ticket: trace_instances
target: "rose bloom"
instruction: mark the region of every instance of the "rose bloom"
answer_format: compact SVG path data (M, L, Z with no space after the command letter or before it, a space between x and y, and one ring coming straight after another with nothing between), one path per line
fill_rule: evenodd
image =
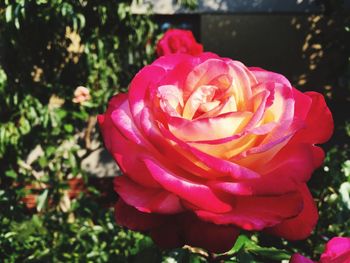
M182 53L194 55L200 55L203 51L203 47L201 44L197 43L191 31L187 30L177 29L168 29L164 35L158 42L156 48L157 54L160 58L160 56L172 54L177 53Z
M319 263L350 263L350 238L340 237L335 237L330 240L326 245L325 250L322 254ZM311 260L307 258L306 258L299 254L294 254L291 259L289 263L313 263L315 262Z
M85 88L87 87L80 86L76 88L74 92L74 98L71 100L75 103L82 103L86 101L90 100L90 97L91 98L89 89Z
M293 87L283 75L257 68L248 68L241 63L208 52L197 56L182 54L163 56L141 70L132 80L128 94L120 94L112 98L106 112L98 117L105 145L119 165L125 175L115 178L114 187L120 198L115 207L116 219L119 224L138 231L147 231L158 245L165 248L177 247L186 244L202 247L214 252L224 252L232 247L240 229L249 230L264 230L272 234L292 240L305 239L310 233L318 220L318 212L306 184L315 168L322 164L324 157L323 149L315 145L327 141L333 131L333 122L331 114L322 95L315 92L302 93Z

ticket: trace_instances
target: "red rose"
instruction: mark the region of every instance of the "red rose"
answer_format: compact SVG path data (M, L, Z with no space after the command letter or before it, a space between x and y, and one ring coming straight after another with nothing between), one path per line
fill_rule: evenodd
M201 44L197 43L191 31L187 30L175 29L169 29L164 35L158 42L156 49L158 57L165 55L173 54L178 53L183 53L193 55L200 55L203 51L203 47Z
M306 184L315 168L323 164L324 151L314 144L324 143L330 137L333 129L332 116L321 94L314 92L302 93L293 87L284 76L258 68L247 68L242 63L208 53L197 56L182 54L163 56L141 70L132 81L128 94L120 94L112 98L105 114L98 117L105 144L125 174L115 179L115 189L121 198L116 206L117 223L135 230L148 231L156 242L164 247L173 247L187 244L204 247L211 251L220 252L228 250L233 244L239 228L247 230L265 230L273 234L293 240L306 238L315 226L319 214Z

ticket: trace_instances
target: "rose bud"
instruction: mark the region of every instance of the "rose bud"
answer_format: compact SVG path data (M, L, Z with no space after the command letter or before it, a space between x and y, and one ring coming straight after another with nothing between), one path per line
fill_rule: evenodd
M158 56L169 55L169 54L182 53L193 55L200 55L203 51L203 47L201 44L197 43L191 31L187 30L177 29L168 29L164 35L158 42L156 46L156 51Z

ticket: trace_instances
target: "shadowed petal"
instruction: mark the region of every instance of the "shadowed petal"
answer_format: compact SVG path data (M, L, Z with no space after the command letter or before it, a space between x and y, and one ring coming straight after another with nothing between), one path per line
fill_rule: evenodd
M303 209L300 214L293 218L286 220L279 224L267 230L267 232L290 240L301 240L306 238L310 235L316 224L318 220L318 212L314 201L305 183L300 186L300 191L303 197L304 203Z

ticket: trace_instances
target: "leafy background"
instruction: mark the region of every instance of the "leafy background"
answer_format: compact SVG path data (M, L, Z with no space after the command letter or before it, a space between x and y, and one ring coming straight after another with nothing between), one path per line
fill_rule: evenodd
M334 236L350 236L350 166L349 153L350 119L344 114L350 98L350 63L345 64L328 86L324 91L335 118L335 136L325 147L329 151L324 166L315 173L310 183L320 211L320 219L316 229L309 239L298 242L290 242L258 233L242 233L232 250L223 255L212 255L203 250L187 247L161 252L146 235L122 229L115 224L111 205L117 198L112 192L109 181L102 183L96 178L90 178L81 165L82 160L91 153L102 147L95 119L97 114L104 111L109 98L115 93L126 91L130 80L139 69L154 60L154 44L160 32L151 15L133 16L130 11L130 1L38 0L5 0L0 2L0 205L0 259L4 262L218 262L281 262L297 251L315 259L319 257L327 240ZM310 27L310 33L316 32L318 26L333 20L333 28L347 37L349 30L349 18L342 11L340 2L325 1L333 7L332 12ZM72 102L73 90L81 84L91 90L91 100L80 105ZM338 38L328 39L325 48L336 51ZM196 1L178 1L189 8L194 8ZM310 54L310 65L319 58ZM39 149L39 156L30 156L34 149ZM342 50L344 56L350 57L348 50Z

